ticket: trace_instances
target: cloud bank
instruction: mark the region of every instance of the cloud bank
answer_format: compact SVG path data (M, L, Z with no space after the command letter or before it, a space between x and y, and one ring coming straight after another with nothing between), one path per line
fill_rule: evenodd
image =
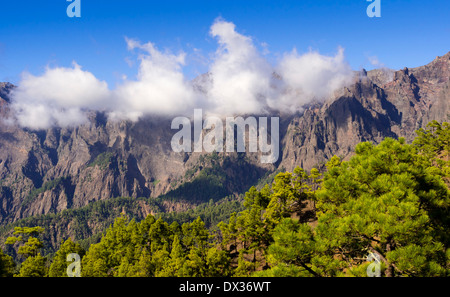
M210 27L210 34L219 44L208 67L208 73L194 80L188 80L182 71L186 64L186 53L182 52L178 54L160 50L151 42L145 43L129 38L125 39L128 50L138 54L139 67L135 80L126 79L114 89L110 89L106 82L100 80L74 62L71 68L60 67L48 68L41 76L35 76L28 73L23 74L20 84L12 93L12 109L19 125L33 129L44 129L55 126L61 127L76 126L87 121L86 111L93 110L106 112L111 119L135 121L142 117L150 115L176 116L181 115L191 115L194 108L201 108L207 113L225 116L231 116L239 114L260 114L272 111L287 113L302 111L302 107L313 99L324 100L336 90L351 82L353 73L349 65L345 60L343 49L339 48L335 56L325 56L313 51L300 55L295 49L282 55L276 65L272 65L256 47L251 37L238 33L234 24L218 18Z
M79 125L83 123L87 120L85 110L100 110L109 104L110 92L106 83L98 80L92 73L82 70L80 66L73 62L73 68L47 68L45 72L42 76L34 76L28 73L23 74L22 79L19 85L11 94L12 100L11 108L14 112L17 119L20 125L26 127L34 129L44 129L54 126L58 126L62 127Z
M115 103L110 113L111 117L119 119L127 119L135 121L141 117L149 114L168 115L172 115L186 112L186 108L194 105L196 97L192 86L183 75L182 68L185 64L185 53L174 55L170 53L164 53L160 51L151 43L142 44L136 40L126 39L129 50L139 49L142 53L139 57L140 63L137 79L133 81L126 81L111 93Z

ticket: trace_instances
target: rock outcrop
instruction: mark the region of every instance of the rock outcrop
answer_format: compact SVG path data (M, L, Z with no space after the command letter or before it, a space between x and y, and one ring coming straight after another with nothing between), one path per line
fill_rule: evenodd
M357 143L364 141L378 143L386 137L398 138L403 137L410 143L416 135L415 131L426 126L429 121L436 120L440 122L449 120L450 84L450 52L427 65L411 69L406 68L394 72L387 70L373 70L368 72L362 71L356 78L353 85L336 94L334 98L320 106L315 106L306 110L302 116L296 117L289 124L283 142L283 155L281 166L291 171L295 166L299 165L306 169L321 165L334 155L348 158Z

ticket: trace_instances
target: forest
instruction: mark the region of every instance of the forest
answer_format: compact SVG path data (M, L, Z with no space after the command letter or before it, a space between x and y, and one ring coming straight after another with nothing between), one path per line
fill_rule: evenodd
M158 217L150 215L140 221L125 215L119 216L99 237L97 242L87 245L70 238L60 242L59 248L52 257L42 254L46 247L42 238L44 226L16 226L12 235L6 239L5 245L16 252L17 258L0 249L0 277L67 277L75 262L66 260L73 254L79 255L79 275L83 277L221 277L232 276L281 277L396 276L445 277L450 273L449 225L450 185L450 124L433 121L424 129L419 130L413 143L407 144L404 139L387 138L377 145L365 141L357 145L351 158L345 161L336 156L329 160L324 170L313 169L308 172L298 167L292 172L278 172L273 181L259 188L253 187L246 192L241 205L231 200L222 205L223 217L211 200L197 210L181 216L167 214Z

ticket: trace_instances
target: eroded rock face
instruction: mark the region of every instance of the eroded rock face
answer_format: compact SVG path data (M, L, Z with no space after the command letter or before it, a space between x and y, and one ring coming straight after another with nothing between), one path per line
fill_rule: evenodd
M4 218L14 213L14 220L26 216L60 211L68 207L81 207L90 202L119 196L136 197L145 197L156 196L167 191L167 187L173 178L182 174L185 170L184 157L171 151L170 142L171 136L170 121L166 120L166 125L143 121L136 123L118 122L107 122L102 114L93 114L90 123L73 129L62 129L56 128L38 132L21 129L4 123L0 124L1 137L0 142L0 174L2 181L1 214ZM44 189L42 193L30 196L30 192L37 189ZM57 185L47 186L59 178L65 180ZM155 180L160 181L156 185Z
M416 135L415 131L420 128L425 127L428 122L435 120L440 122L448 120L450 112L449 108L450 96L449 90L450 84L450 52L427 65L411 69L405 69L393 72L386 70L374 70L356 75L355 83L321 106L315 106L308 109L304 112L303 116L292 119L287 129L286 135L283 141L283 158L281 165L290 170L299 165L307 169L321 165L334 155L348 158L357 143L364 141L371 141L377 144L386 137L403 137L410 143Z
M155 197L168 192L192 175L193 169L202 171L199 153L174 153L169 143L175 131L170 129L171 119L158 118L144 119L135 123L109 121L103 113L91 113L89 123L75 128L54 128L44 131L33 131L19 127L10 120L8 108L10 91L15 87L7 83L0 83L0 198L0 222L8 222L32 215L60 212L65 209L81 207L91 202L120 196L135 197ZM257 154L246 154L245 161L237 158L227 160L241 160L232 166L228 165L224 171L227 181L224 185L230 193L246 190L259 177L278 168L293 170L297 165L307 169L322 165L334 154L348 159L357 143L364 141L380 142L385 137L404 137L410 142L415 136L415 130L425 126L431 120L448 121L450 94L450 52L425 66L395 71L384 69L358 73L352 85L339 91L334 97L324 103L312 104L301 114L280 117L280 161L273 165L263 165L259 163ZM177 209L177 205L170 205L169 209Z

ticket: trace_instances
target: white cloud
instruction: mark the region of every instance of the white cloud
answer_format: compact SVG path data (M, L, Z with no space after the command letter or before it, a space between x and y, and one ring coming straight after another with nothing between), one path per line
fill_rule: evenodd
M257 49L251 37L238 33L234 24L218 18L210 27L210 35L218 41L218 48L211 60L206 59L205 63L208 70L208 75L192 82L187 79L183 71L186 61L187 54L183 52L177 54L159 50L152 42L142 43L134 39L126 38L127 49L138 57L139 67L135 79L124 76L121 84L111 91L105 81L98 80L92 73L83 70L75 63L70 67L47 68L44 74L40 76L24 74L18 88L12 94L12 106L20 125L36 129L43 129L53 126L75 126L86 122L85 110L99 110L108 112L110 118L136 120L147 115L177 116L183 114L191 115L194 108L203 108L205 112L225 116L240 114L257 114L272 110L287 112L301 111L303 105L313 99L324 99L337 89L348 83L353 74L344 57L343 49L339 49L336 55L332 57L321 55L315 51L299 55L296 50L283 55L277 65L272 65L266 58L268 45L263 42L262 53ZM195 48L193 61L205 56ZM131 63L131 58L125 58Z
M271 65L264 57L267 53L268 44L264 44L262 53L258 52L251 38L240 34L235 31L235 24L218 19L212 26L210 32L212 36L217 38L219 45L215 58L210 68L210 73L212 77L212 84L209 88L208 99L216 113L229 114L261 113L270 109L285 112L292 112L301 111L304 105L314 99L319 100L324 100L336 90L351 82L353 73L349 64L345 61L344 50L340 48L334 57L325 56L313 51L300 55L295 49L291 52L284 55L276 66Z
M40 76L34 76L25 72L19 85L12 93L12 107L20 125L38 129L43 129L52 126L60 126L64 127L74 125L78 125L86 121L86 116L83 111L87 109L101 110L107 105L110 98L110 94L106 82L99 81L93 74L87 71L83 71L79 65L73 62L73 68L67 68L60 67L54 68L47 68L44 74Z
M300 56L295 49L291 52L284 55L279 64L276 68L276 72L280 75L285 88L278 101L271 102L271 106L275 108L278 103L278 109L285 110L299 110L304 104L309 102L314 99L322 101L331 96L334 91L350 83L353 75L352 70L348 63L345 61L343 48L339 48L337 54L333 57L325 56L321 55L317 52L311 51Z
M207 95L209 102L217 113L227 114L229 115L239 113L243 114L250 113L258 113L263 111L266 107L265 101L271 92L270 83L273 70L271 65L262 56L257 50L250 38L236 32L234 24L221 20L217 20L212 26L210 32L211 36L216 37L218 41L219 46L209 70L212 77L213 83Z
M139 49L141 52L139 56L140 64L137 79L133 81L127 80L114 91L114 95L116 102L116 106L111 112L111 116L115 118L124 118L132 120L136 120L145 115L151 114L170 115L186 111L187 108L192 110L195 99L194 91L191 85L185 78L182 72L186 54L182 53L176 55L161 52L151 42L143 44L135 40L126 38L126 42L129 50Z

